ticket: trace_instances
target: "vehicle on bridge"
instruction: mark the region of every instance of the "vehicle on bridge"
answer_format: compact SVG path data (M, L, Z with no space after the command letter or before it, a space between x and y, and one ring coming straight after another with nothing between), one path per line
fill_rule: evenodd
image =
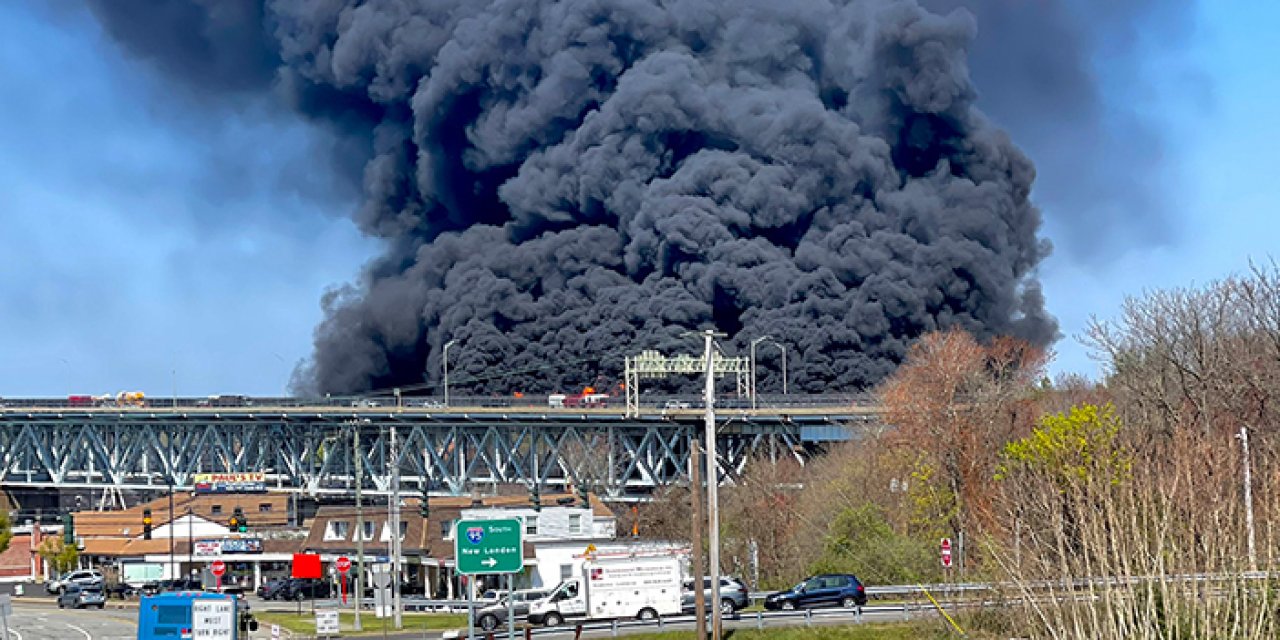
M556 626L573 619L598 620L629 618L652 620L665 615L680 615L682 606L682 571L680 557L672 555L630 556L589 560L582 564L580 574L564 580L546 597L532 604L528 618L530 623Z

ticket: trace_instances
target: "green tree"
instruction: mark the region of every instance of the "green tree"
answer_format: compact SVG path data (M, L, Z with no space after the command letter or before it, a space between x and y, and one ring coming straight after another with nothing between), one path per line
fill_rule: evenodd
M878 505L869 502L857 507L844 508L833 518L827 529L822 554L813 567L815 573L840 572L854 573L866 584L896 584L935 579L938 571L931 543L895 532Z
M1009 443L1004 447L1003 458L996 475L997 480L1006 480L1015 475L1030 474L1048 479L1063 489L1069 486L1098 481L1113 484L1120 482L1130 472L1132 459L1121 447L1117 446L1122 424L1115 414L1114 406L1108 403L1101 406L1086 404L1070 408L1069 412L1046 415L1029 436Z
M75 568L78 562L79 552L75 545L66 545L60 537L46 537L37 550L38 554L47 561L55 571L61 574L69 571Z
M0 511L0 554L8 549L13 538L12 523L12 519L8 512Z

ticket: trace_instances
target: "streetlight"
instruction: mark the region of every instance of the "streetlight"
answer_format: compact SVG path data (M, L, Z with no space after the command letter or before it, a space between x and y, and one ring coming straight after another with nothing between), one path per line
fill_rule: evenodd
M788 391L787 358L787 349L785 345L775 340L771 340L781 351L782 385L782 391L783 395L787 395Z
M771 340L771 336L765 335L752 340L750 343L751 389L750 387L752 407L753 410L757 408L757 386L756 363L756 350L757 344L763 341Z
M449 406L449 389L448 366L448 349L458 341L454 340L449 340L443 347L442 361L443 371L444 401L445 408Z

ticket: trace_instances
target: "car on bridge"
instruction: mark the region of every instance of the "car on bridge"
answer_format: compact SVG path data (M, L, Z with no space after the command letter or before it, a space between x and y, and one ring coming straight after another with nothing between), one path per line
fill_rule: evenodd
M765 598L764 605L767 610L791 610L830 606L838 606L848 608L856 608L864 606L868 600L864 586L855 576L848 574L824 574L811 577L788 590L771 594Z

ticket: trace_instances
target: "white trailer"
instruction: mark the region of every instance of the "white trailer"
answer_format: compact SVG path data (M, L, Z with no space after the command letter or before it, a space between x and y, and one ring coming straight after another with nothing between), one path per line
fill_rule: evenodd
M583 562L581 573L562 582L547 597L531 604L529 618L530 623L555 626L574 619L596 620L626 618L647 619L681 614L682 582L682 566L679 556L665 555L661 556L602 558Z

